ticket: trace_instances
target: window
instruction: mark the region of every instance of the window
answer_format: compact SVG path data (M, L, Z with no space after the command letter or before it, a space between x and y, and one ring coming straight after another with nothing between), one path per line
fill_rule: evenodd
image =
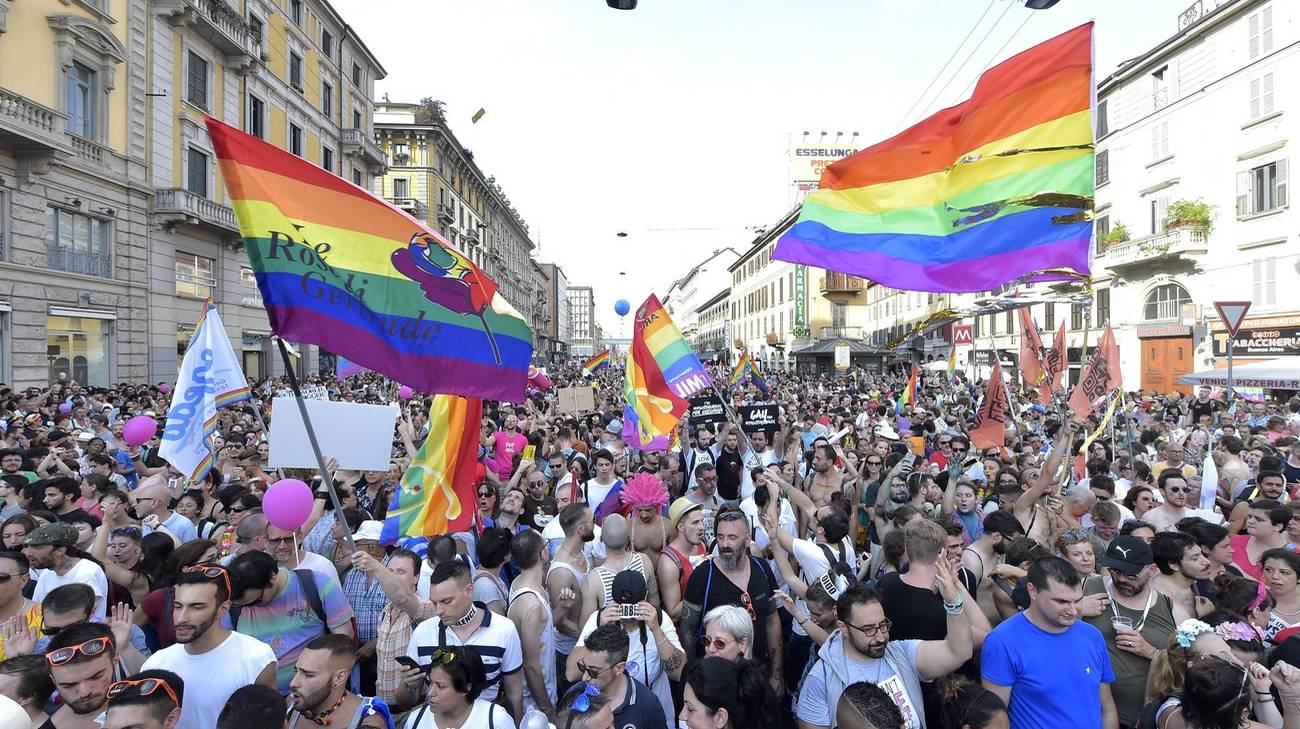
M4 253L5 236L7 231L7 200L5 190L0 190L0 259L3 259Z
M1271 4L1248 16L1248 39L1249 59L1254 59L1269 53L1273 50L1273 17Z
M1097 103L1096 110L1096 124L1095 137L1099 139L1105 136L1109 132L1108 125L1108 100L1102 100Z
M354 108L352 118L352 129L363 129L363 116L360 110Z
M396 198L405 198L409 197L409 180L404 178L395 178L393 181L393 196Z
M1070 326L1071 330L1079 330L1083 328L1083 306L1076 304L1071 304L1071 315Z
M241 266L240 273L241 282L244 289L245 296L255 298L258 305L261 304L260 290L258 287L255 275L252 269L246 266Z
M1182 304L1191 303L1191 298L1186 289L1177 284L1166 284L1157 287L1149 293L1146 299L1144 309L1144 320L1175 319L1180 316Z
M391 145L390 153L393 164L398 165L405 165L410 162L409 145L403 142L396 142Z
M1274 111L1274 97L1273 93L1274 83L1273 73L1270 72L1250 81L1250 118L1254 120L1270 114Z
M68 132L86 139L94 139L96 134L95 94L96 72L79 62L75 62L67 69L65 78L66 90L66 112L68 116L66 127Z
M1154 162L1162 160L1170 156L1170 152L1168 132L1168 122L1164 121L1156 124L1151 129L1151 134L1152 152L1151 161Z
M108 386L110 382L110 320L87 317L71 317L51 314L47 316L47 355L49 363L49 381L74 380L80 384L94 386Z
M109 223L101 219L52 207L47 207L47 264L49 268L71 273L108 278L112 276L110 248Z
M187 164L186 189L190 192L206 198L209 194L208 187L208 171L209 159L207 154L190 146L187 150Z
M1286 207L1288 203L1287 196L1287 159L1281 159L1238 174L1237 185L1237 216L1242 217L1267 212Z
M972 318L972 335L975 339L981 336L981 325L982 317L977 315ZM886 315L889 313L886 310Z
M215 263L213 259L177 251L175 255L175 269L176 295L202 299L211 297L215 290L216 281L214 275Z
M1096 309L1098 322L1103 325L1109 322L1111 317L1110 296L1109 288L1096 290Z
M333 42L334 40L332 34L327 30L322 29L321 34L320 46L322 55L327 58L332 58L333 50Z
M1050 302L1044 304L1044 328L1049 331L1054 331L1056 327L1055 316L1055 304Z
M1276 306L1277 257L1269 257L1252 261L1252 304L1259 306Z
M1149 208L1149 217L1150 233L1153 235L1165 232L1166 228L1167 209L1170 198L1162 196L1150 199L1148 204Z
M1168 71L1168 66L1163 66L1152 73L1152 89L1153 105L1154 109L1159 109L1165 106L1169 103L1169 95L1167 79Z
M265 29L264 21L256 15L250 14L248 18L248 23L249 33L257 46L261 47L265 46Z
M322 146L322 161L321 166L325 169L333 173L335 168L334 159L334 150L326 146Z
M990 335L996 335L998 332L997 319L995 314L991 314L988 316L989 326L989 331Z
M250 94L248 97L247 120L247 124L249 133L261 139L266 139L266 103L261 99Z
M289 0L289 14L292 21L297 25L301 26L303 23L303 4L302 0Z
M297 90L303 90L302 71L302 58L295 52L290 50L289 57L289 67L290 85Z
M1015 315L1013 311L1007 311L1005 314L1005 327L1007 333L1014 333L1015 329L1015 321L1014 317Z
M209 65L207 60L193 51L187 51L186 101L204 110L209 110Z
M1109 215L1103 215L1096 218L1095 229L1095 239L1097 252L1099 253L1105 250L1106 246L1106 241L1110 231L1110 226Z
M1109 182L1109 170L1108 159L1109 155L1108 150L1101 150L1096 153L1095 160L1095 185L1099 187Z
M354 62L352 66L352 81L355 86L361 86L363 81L362 72L360 65Z
M289 124L289 151L295 155L302 156L303 152L303 130L295 124Z
M361 170L353 167L352 173L353 181L355 185L364 187L363 180L363 176Z

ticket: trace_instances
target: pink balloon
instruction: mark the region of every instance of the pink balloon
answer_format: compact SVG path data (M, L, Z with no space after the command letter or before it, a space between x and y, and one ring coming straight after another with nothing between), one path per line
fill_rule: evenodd
M132 418L123 425L123 440L130 446L139 446L145 444L157 434L157 424L153 417L145 415L140 415Z
M284 530L294 530L302 526L311 514L314 498L311 489L303 481L295 479L283 479L271 485L265 493L262 504L264 514L268 522Z
M403 385L399 388L398 395L399 399L403 400L407 400L411 398L413 394L413 390L410 386Z
M161 383L158 388L160 392L164 394L169 393L171 389L170 385L166 383Z
M72 411L72 407L70 403L63 402L59 404L58 409L60 413L67 414Z

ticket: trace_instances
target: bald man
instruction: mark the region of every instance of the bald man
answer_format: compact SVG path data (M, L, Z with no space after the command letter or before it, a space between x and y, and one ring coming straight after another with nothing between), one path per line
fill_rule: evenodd
M580 625L585 625L590 616L610 602L610 594L615 574L625 570L639 570L645 578L649 591L646 599L658 608L660 604L653 560L645 554L631 550L629 525L625 517L619 514L611 514L605 518L601 528L601 540L606 550L606 559L600 566L593 569L587 574L582 592L583 600Z
M131 494L137 516L141 519L146 534L161 527L181 544L198 538L196 526L187 518L171 510L172 494L165 481L156 476L151 476L136 490Z

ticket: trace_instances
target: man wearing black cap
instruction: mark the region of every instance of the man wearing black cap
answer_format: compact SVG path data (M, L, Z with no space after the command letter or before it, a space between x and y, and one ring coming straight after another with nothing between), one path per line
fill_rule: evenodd
M1142 707L1150 663L1161 648L1168 645L1176 627L1170 598L1154 590L1150 582L1157 570L1151 547L1142 539L1131 536L1118 536L1110 544L1100 562L1104 576L1089 578L1085 584L1085 595L1107 593L1106 605L1098 615L1085 617L1086 621L1098 629L1104 637L1115 676L1111 689L1122 726L1135 726Z

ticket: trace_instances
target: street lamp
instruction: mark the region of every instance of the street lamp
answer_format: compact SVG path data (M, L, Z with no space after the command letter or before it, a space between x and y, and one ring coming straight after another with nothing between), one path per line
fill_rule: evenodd
M638 0L606 0L608 7L621 10L632 10L636 8Z

